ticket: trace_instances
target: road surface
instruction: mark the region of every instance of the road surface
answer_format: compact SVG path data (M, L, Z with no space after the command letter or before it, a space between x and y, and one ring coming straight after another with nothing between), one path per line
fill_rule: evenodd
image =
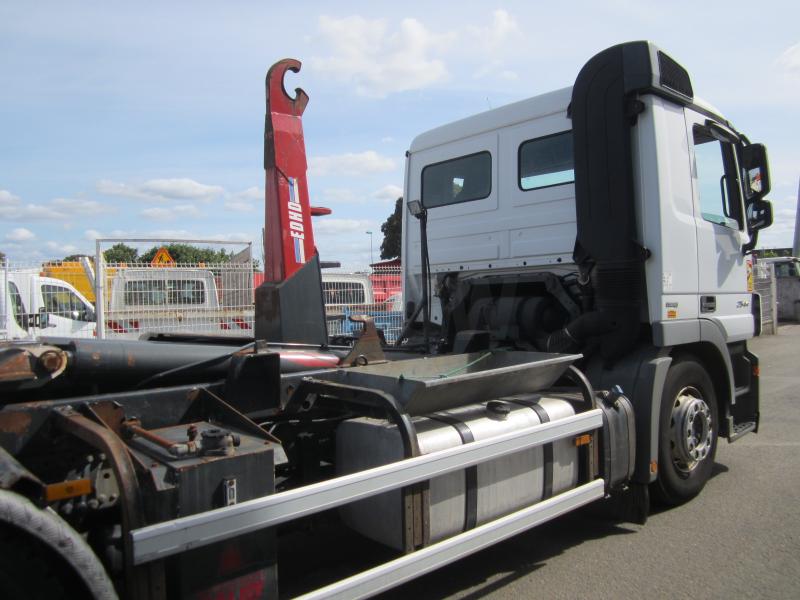
M800 325L782 326L778 336L765 336L752 341L749 347L761 357L761 432L748 435L733 444L720 441L713 476L700 496L682 507L653 512L645 526L615 522L593 506L565 516L383 594L381 600L436 599L581 598L800 598L800 383ZM280 568L281 596L288 597L311 590L394 557L392 553L344 529L327 530L323 527L299 533L293 553L282 539ZM338 561L329 560L333 548Z
M717 450L715 473L700 496L684 506L651 514L646 526L616 524L585 511L558 519L389 592L384 598L461 598L685 598L800 598L800 325L781 326L779 335L760 337L749 344L761 360L761 423L758 435L749 434L732 445L722 440Z

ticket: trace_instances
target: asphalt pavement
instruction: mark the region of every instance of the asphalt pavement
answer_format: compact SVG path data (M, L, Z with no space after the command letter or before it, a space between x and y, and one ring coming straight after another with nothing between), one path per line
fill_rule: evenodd
M681 507L654 512L644 526L616 523L591 509L583 509L525 533L416 580L385 594L383 598L439 598L466 599L489 598L746 598L800 598L800 402L800 325L785 325L776 336L765 336L751 341L750 347L761 359L761 423L759 433L748 435L731 445L721 440L712 477L700 496Z

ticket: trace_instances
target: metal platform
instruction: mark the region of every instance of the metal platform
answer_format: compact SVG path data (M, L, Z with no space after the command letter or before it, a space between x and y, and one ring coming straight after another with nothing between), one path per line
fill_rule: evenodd
M404 360L347 369L341 369L315 375L319 379L353 386L378 389L391 394L406 413L413 416L513 394L536 392L550 387L580 355L533 352L488 351L472 353Z

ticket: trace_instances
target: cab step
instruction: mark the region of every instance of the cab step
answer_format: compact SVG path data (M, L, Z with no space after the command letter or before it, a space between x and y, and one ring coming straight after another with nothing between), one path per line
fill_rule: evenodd
M758 424L754 421L747 422L737 423L733 425L732 433L728 439L729 443L732 443L740 438L746 434L756 430Z

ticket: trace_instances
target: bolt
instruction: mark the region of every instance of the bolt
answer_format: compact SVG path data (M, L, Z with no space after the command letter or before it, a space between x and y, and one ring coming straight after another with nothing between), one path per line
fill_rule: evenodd
M39 363L43 369L49 373L54 373L62 366L63 358L60 352L53 350L48 350L41 354L39 358Z

